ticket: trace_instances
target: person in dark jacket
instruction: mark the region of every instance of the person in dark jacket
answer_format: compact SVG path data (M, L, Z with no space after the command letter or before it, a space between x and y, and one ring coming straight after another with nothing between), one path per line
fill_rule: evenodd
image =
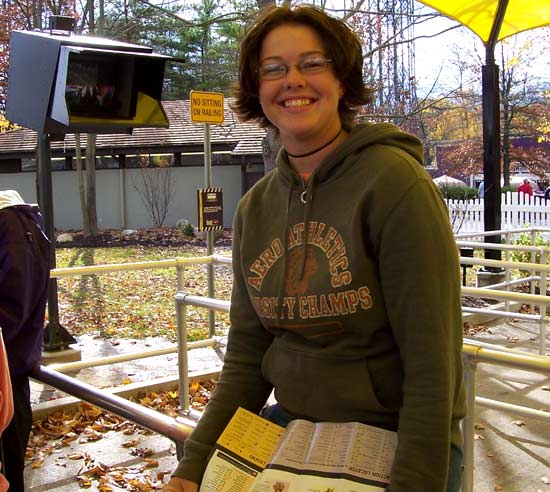
M44 232L42 217L37 206L26 204L18 192L12 190L0 191L0 324L4 337L13 391L14 413L13 419L1 436L0 442L3 459L2 468L10 486L10 492L24 492L24 480L23 476L26 450L32 426L32 413L30 399L29 372L40 361L43 336L50 264L50 242Z

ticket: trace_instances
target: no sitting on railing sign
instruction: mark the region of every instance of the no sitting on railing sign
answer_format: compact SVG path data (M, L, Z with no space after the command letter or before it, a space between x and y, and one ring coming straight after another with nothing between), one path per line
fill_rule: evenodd
M209 92L205 92L192 90L190 93L190 109L192 122L201 123L218 124L222 124L224 120L224 97L223 93Z

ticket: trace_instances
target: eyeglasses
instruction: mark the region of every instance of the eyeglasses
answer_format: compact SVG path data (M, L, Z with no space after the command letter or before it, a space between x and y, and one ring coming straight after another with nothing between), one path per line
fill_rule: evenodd
M285 77L288 73L291 67L295 66L302 75L309 75L318 74L324 72L332 61L322 56L311 56L303 59L296 64L291 65L287 65L280 63L266 63L259 68L258 72L262 80L277 80Z

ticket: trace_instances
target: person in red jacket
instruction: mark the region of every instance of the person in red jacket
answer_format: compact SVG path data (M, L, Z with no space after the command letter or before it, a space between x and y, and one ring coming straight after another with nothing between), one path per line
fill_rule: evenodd
M5 349L1 327L0 330L0 437L9 424L13 416L14 410L13 405L12 388L8 365L7 356ZM2 456L3 452L0 448L0 492L5 492L9 489L9 484L3 474L2 465L3 460Z
M533 196L533 189L528 179L524 179L523 184L518 187L517 191L521 193L524 193L530 196Z

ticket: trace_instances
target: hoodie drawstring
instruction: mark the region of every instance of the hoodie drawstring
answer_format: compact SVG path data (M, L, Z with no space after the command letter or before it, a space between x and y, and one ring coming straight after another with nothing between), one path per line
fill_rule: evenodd
M304 235L302 243L302 260L299 272L299 278L300 280L304 277L307 255L307 240L308 224L309 216L311 209L311 205L313 197L313 192L312 187L313 181L313 177L311 177L309 182L310 186L308 187L303 177L301 179L303 190L300 196L300 200L303 205L304 203L304 213L303 217L304 229Z

